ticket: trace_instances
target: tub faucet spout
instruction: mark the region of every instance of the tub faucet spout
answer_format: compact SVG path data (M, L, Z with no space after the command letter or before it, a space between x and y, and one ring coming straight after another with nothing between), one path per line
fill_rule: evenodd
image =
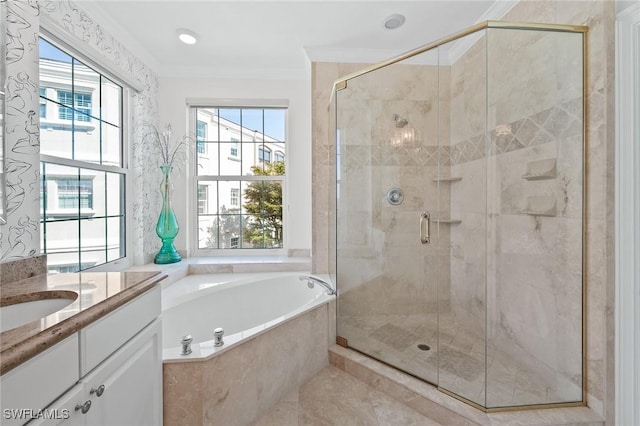
M336 291L327 282L316 277L304 275L299 276L300 281L306 281L309 288L313 288L315 284L317 284L325 288L328 295L335 295Z

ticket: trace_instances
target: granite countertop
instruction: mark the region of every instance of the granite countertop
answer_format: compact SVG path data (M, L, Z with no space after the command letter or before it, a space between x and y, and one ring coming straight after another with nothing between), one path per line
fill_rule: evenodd
M0 306L52 297L74 298L73 292L79 294L75 301L56 312L39 320L0 333L0 376L102 317L158 284L165 276L156 271L151 272L89 272L42 275L0 285Z

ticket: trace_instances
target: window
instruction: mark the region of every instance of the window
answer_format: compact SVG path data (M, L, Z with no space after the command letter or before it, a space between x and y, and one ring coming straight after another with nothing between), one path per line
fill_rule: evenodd
M231 206L235 207L239 207L240 191L238 188L232 188L230 191L230 202Z
M231 141L230 154L231 156L236 157L238 156L238 145L239 141L237 138L231 137Z
M265 162L270 163L271 161L271 150L268 148L262 146L258 148L258 158L260 162Z
M127 170L123 161L122 103L123 91L122 87L41 37L39 41L40 59L40 119L41 229L42 251L47 254L48 271L53 272L75 272L125 257L125 183Z
M197 197L198 203L198 214L207 214L208 210L207 208L208 190L208 186L206 185L198 185Z
M279 151L276 151L274 154L274 160L277 162L284 162L285 157L283 152Z
M285 181L284 162L271 162L272 152L279 152L284 159L285 151L286 108L237 107L232 108L212 107L195 107L191 109L193 128L197 129L198 121L208 120L209 130L209 143L219 145L211 151L218 152L219 156L206 157L196 152L196 185L208 185L207 212L199 207L204 197L198 190L197 198L198 206L196 219L198 250L219 249L264 249L283 248L283 231L282 200Z
M58 90L58 102L61 104L58 108L58 118L64 120L74 120L74 110L77 114L76 121L87 122L91 121L90 113L91 115L91 94L76 93L72 94L72 92ZM63 105L73 105L72 109Z
M207 135L207 126L205 122L198 120L196 128L197 150L197 154L205 154L205 142Z
M66 178L62 178L54 179L57 191L58 199L58 209L93 209L93 179L89 178Z
M46 118L46 100L44 99L46 95L46 88L42 87L40 88L39 89L39 97L40 95L39 104L39 114L41 118Z
M239 246L239 237L232 237L231 239L230 248L238 248Z

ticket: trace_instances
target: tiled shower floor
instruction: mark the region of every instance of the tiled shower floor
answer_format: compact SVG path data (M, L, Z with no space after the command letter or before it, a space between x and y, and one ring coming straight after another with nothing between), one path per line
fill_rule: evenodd
M447 315L440 316L440 369L439 373L437 352L438 342L436 315L381 315L342 317L338 334L347 337L350 346L413 375L440 386L473 401L484 401L485 375L485 341L459 325L453 316ZM489 344L487 351L488 402L490 406L529 405L562 401L548 384L552 383L579 391L578 386L561 377L547 377L547 384L541 379L542 374L533 372L520 361L492 348ZM430 350L420 350L419 344L430 346Z
M347 373L331 365L322 370L299 388L283 399L253 425L256 426L336 425L345 426L352 425L374 426L393 425L413 425L436 426L440 424L353 377Z

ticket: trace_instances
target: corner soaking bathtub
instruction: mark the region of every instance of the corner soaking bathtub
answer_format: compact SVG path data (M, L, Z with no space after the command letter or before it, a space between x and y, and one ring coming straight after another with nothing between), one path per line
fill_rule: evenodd
M312 289L307 286L306 282L299 279L300 275L310 275L304 272L278 273L227 273L190 275L170 285L163 290L162 301L163 345L163 361L168 362L195 361L209 358L225 351L272 328L299 316L333 300L335 296L327 295L324 289L317 285ZM182 348L180 342L184 335L191 335L193 339L191 346L193 352L189 355L181 355ZM223 345L215 348L213 331L217 328L224 328ZM323 280L329 277L319 275Z

